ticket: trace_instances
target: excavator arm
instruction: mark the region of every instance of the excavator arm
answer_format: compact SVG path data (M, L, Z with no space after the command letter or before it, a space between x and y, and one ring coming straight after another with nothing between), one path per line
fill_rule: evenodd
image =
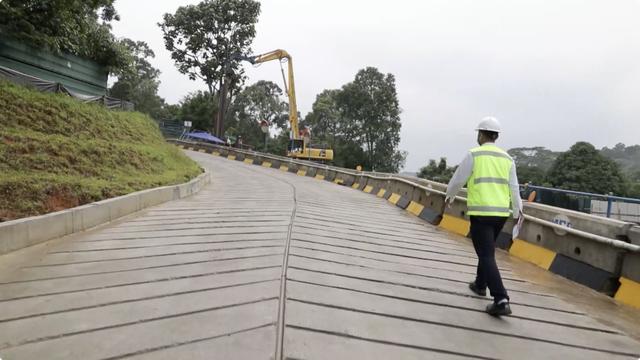
M286 59L288 66L288 85L285 80L285 85L289 101L289 120L293 139L300 140L299 124L295 88L292 57L284 50L279 49L266 53L249 57L242 57L240 58L254 64L258 64L274 60L283 61L281 60Z

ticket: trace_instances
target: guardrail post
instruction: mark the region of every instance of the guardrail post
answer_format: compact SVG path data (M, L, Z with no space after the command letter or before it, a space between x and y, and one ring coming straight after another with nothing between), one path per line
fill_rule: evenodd
M606 217L609 218L611 217L612 207L613 199L608 195L606 196L607 200L607 210Z

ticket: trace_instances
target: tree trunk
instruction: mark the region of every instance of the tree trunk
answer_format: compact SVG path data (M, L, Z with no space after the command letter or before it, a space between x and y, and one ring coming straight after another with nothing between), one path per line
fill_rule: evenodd
M219 104L217 117L215 125L215 132L216 136L221 137L224 135L224 116L226 108L227 88L227 79L222 79L221 86L219 94Z
M217 112L213 112L211 115L212 121L211 134L216 134L217 114ZM208 88L211 99L211 102L214 103L216 94L215 94L213 85L211 83L207 83Z

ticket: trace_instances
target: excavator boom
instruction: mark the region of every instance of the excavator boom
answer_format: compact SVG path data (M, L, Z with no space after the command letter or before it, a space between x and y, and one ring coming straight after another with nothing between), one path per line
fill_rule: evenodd
M286 60L288 67L288 84L285 78L285 86L289 100L289 120L291 129L290 142L287 151L287 156L296 158L312 160L327 161L333 160L333 149L313 148L308 146L307 141L308 137L304 138L300 132L295 90L295 85L293 67L293 63L291 55L284 50L280 49L258 55L249 57L243 56L238 56L239 59L248 61L253 64L258 64L275 60L281 61Z
M258 64L274 60L283 61L281 60L286 59L288 66L288 84L285 82L286 89L289 100L289 120L292 134L291 135L292 139L300 139L298 114L295 91L295 83L294 78L292 57L284 50L279 49L267 53L245 58L245 59L253 64Z

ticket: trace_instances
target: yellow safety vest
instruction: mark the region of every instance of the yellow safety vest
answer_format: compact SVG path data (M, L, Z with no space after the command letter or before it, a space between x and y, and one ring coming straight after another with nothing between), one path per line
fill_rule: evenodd
M511 213L511 197L509 183L510 174L513 163L512 158L503 150L493 144L485 144L470 151L473 157L473 170L467 184L468 194L467 199L468 215L479 216L489 216L508 217Z

